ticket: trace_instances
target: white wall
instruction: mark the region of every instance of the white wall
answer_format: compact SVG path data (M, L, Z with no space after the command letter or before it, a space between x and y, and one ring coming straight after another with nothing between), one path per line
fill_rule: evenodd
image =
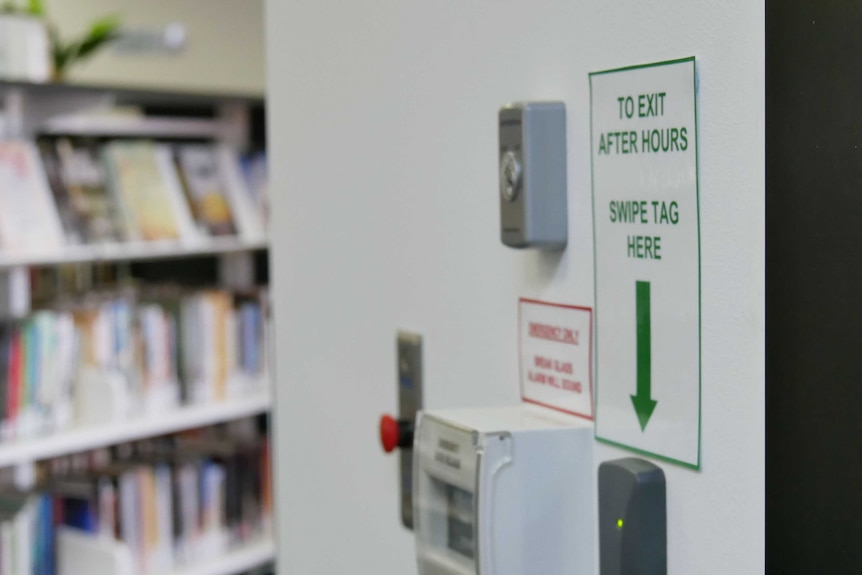
M165 56L117 55L109 49L72 70L70 80L136 86L260 93L264 91L264 27L263 0L46 0L49 17L56 22L63 36L75 36L86 30L93 21L105 15L119 14L124 24L135 27L161 27L174 21L186 24L188 36L187 48L180 54Z
M277 445L280 573L308 575L343 573L414 574L412 537L398 525L396 458L382 455L375 435L378 415L396 409L394 334L399 327L419 331L426 337L425 374L428 407L498 404L518 401L517 297L593 305L588 71L696 55L700 74L699 123L702 260L702 472L662 463L668 482L670 575L737 575L764 572L764 19L762 2L705 0L639 1L479 0L329 2L318 0L268 1L269 101L272 163L278 378ZM499 245L496 112L501 104L517 99L562 99L568 106L570 246L562 256L515 252ZM597 461L628 455L624 451L597 444Z

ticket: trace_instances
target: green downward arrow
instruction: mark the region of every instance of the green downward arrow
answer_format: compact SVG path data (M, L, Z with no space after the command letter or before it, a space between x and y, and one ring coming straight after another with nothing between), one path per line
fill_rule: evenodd
M636 300L637 374L637 395L630 395L642 432L644 431L657 404L651 397L651 347L650 282L636 281Z

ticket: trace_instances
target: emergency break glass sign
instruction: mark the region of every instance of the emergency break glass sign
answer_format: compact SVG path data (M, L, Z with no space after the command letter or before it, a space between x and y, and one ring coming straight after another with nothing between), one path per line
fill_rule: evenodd
M590 308L549 303L521 298L519 305L519 330L521 385L522 399L527 402L539 404L589 419L593 417L593 405L591 369L592 353L592 312Z

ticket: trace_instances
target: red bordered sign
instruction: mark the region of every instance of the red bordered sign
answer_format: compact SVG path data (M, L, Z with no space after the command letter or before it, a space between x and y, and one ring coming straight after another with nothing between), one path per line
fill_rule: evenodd
M588 419L593 420L592 341L593 312L591 308L545 302L522 298L519 302L519 347L521 394L523 401L548 407Z

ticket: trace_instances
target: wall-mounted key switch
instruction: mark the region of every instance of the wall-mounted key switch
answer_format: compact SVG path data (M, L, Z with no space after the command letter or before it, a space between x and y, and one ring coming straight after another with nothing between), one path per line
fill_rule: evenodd
M566 108L562 102L518 102L503 107L499 113L499 176L501 220L501 239L504 244L512 248L565 249L567 239Z
M638 458L627 458L601 463L598 473L599 507L600 575L667 575L666 509L666 490L664 473L660 468L649 462Z

